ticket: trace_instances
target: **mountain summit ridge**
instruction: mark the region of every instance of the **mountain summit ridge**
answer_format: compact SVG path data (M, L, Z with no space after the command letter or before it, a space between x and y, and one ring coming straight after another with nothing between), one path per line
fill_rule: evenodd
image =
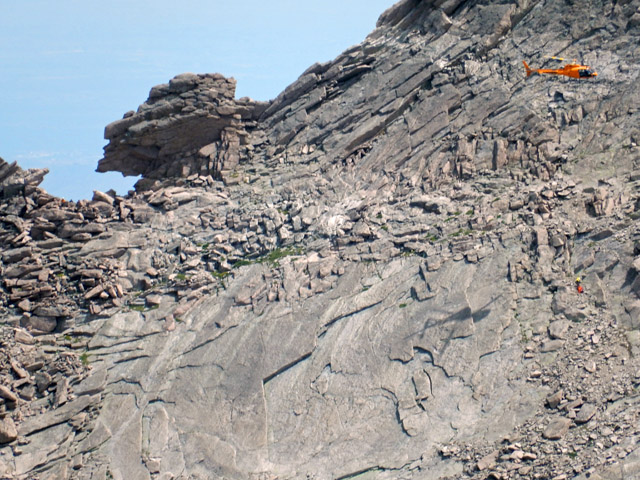
M152 89L146 102L105 128L106 148L97 170L143 176L129 196L97 191L91 201L64 202L38 188L45 171L27 171L0 160L3 313L8 318L0 333L7 354L1 363L0 475L10 478L143 479L247 478L260 479L428 479L631 478L640 474L638 379L640 284L638 78L640 1L565 1L402 0L382 14L375 30L360 44L346 50L333 61L313 65L271 102L235 99L235 82L218 74L182 74ZM599 73L596 80L526 77L521 61L541 65L544 54L570 56L574 52Z

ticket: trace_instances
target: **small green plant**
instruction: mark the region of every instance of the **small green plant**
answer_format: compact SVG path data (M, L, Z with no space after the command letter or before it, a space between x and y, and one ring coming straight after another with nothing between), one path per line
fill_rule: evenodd
M382 213L378 213L376 216L377 219L382 219L383 215L382 217Z
M434 234L433 234L429 236L428 235L427 240L433 243L437 242L438 241L438 237Z
M467 211L466 214L466 215L471 216L475 214L473 213L475 213L473 209L471 209Z
M525 332L522 328L520 341L523 345L528 343L529 339L526 330Z
M524 323L520 322L519 321L520 337L520 341L522 345L527 344L531 338L530 333L527 329ZM517 320L519 316L519 312L515 312L514 317Z
M185 281L187 278L186 274L182 273L179 273L176 275L176 279L180 281Z
M89 354L86 352L85 352L81 354L79 358L83 366L88 366L89 364Z
M459 230L455 232L450 234L450 237L455 237L466 236L471 235L473 231L469 229L465 229L461 228Z
M129 305L129 308L134 311L140 312L144 312L145 310L145 306L143 305Z
M202 244L201 248L203 249L201 250L206 250L208 249L210 244L208 243L204 243L205 244Z
M400 305L399 303L399 308L406 308L407 306L407 304L405 303L401 303Z
M256 260L257 263L267 263L275 267L279 267L279 260L286 257L291 256L300 255L303 253L303 249L299 247L289 247L287 248L278 248L261 257Z
M227 277L230 273L231 272L216 271L212 271L211 274L214 278L222 280L223 279Z
M362 288L362 292L365 292L369 290L371 288L368 286L363 286Z
M64 340L68 342L70 342L72 339L73 338L69 335L67 334L66 333L63 337Z
M232 268L238 268L244 266L250 265L254 263L255 262L250 260L244 259L240 259L232 264Z
M382 226L381 224L381 229L388 232L389 228L388 225L384 224Z
M57 273L55 276L58 278L63 278L65 277L65 273L61 272Z
M572 459L575 459L577 456L577 452L573 451L574 452L568 452L568 456Z

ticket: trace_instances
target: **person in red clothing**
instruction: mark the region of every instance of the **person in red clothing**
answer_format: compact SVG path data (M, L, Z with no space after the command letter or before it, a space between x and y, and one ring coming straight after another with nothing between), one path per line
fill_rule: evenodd
M576 284L576 288L578 293L580 293L580 294L584 292L584 289L582 285L581 284L581 278L579 277L577 277L575 282Z

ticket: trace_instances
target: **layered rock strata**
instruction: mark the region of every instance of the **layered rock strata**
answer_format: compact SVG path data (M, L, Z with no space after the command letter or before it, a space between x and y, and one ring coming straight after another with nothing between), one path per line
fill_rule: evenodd
M66 202L50 196L16 166L0 164L1 208L3 341L10 356L0 365L2 408L0 474L10 478L252 478L609 479L633 478L639 473L638 332L640 254L637 72L628 66L638 59L639 2L433 2L404 0L383 14L375 32L328 64L314 65L271 103L233 100L232 83L216 75L183 75L154 90L138 112L107 127L108 145L99 168L144 175L132 196L96 192L92 201ZM520 59L538 56L544 47L559 55L578 48L600 76L592 83L540 77L525 81ZM586 293L576 292L575 277L580 276Z
M240 147L246 145L247 130L256 126L256 120L266 108L266 104L248 99L235 100L235 80L225 78L218 74L197 75L188 73L176 76L167 84L159 85L152 88L147 101L135 111L127 112L122 119L109 124L105 129L105 138L111 141L105 149L105 157L98 163L98 172L119 171L126 175L141 175L148 179L161 179L169 177L187 177L193 174L213 175L216 179L223 179L236 168L240 158Z

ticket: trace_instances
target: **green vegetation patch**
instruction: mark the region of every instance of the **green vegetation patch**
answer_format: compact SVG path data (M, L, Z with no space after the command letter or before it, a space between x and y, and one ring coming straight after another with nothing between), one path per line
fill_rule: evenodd
M229 276L230 272L226 271L212 271L211 274L214 278L221 280Z
M289 256L293 256L302 255L305 251L300 247L288 247L286 248L277 248L256 260L257 263L267 263L273 266L279 266L279 260Z
M241 259L236 261L232 264L232 268L238 268L244 266L255 264L262 264L266 263L273 267L278 267L280 259L290 256L296 256L304 254L304 249L301 247L295 247L291 247L281 248L277 248L260 257L249 259Z
M460 228L458 231L454 232L449 235L450 237L454 237L467 236L472 234L474 232L472 231L473 230Z
M86 351L79 356L82 365L87 366L89 365L89 355Z
M254 261L256 260L240 259L232 264L233 269L234 268L238 268L244 266L250 265L256 262Z

